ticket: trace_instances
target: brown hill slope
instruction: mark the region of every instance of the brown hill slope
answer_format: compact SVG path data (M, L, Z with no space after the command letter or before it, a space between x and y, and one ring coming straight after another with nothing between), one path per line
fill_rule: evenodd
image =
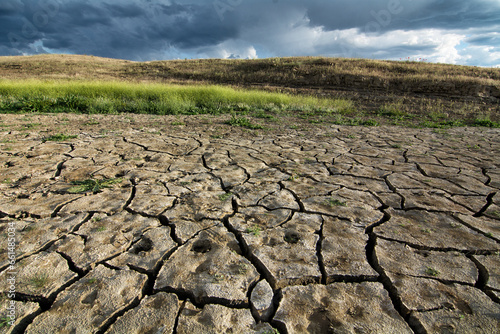
M411 62L377 61L373 60L308 57L278 58L251 60L220 60L216 59L137 62L88 56L68 55L38 55L21 57L0 57L0 78L16 78L60 79L83 80L87 79L145 81L185 83L203 82L248 87L257 87L265 89L337 97L346 97L354 100L359 108L368 112L378 112L396 108L404 112L449 115L454 114L489 117L494 120L499 121L500 106L500 69Z

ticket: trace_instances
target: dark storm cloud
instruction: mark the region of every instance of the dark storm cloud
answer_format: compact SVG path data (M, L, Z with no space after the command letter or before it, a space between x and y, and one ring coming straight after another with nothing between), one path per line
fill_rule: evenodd
M205 3L180 5L176 3L166 4L144 1L119 1L121 2L42 0L26 0L13 4L0 6L0 43L4 54L12 54L29 53L34 51L33 43L40 40L46 48L69 52L130 59L147 58L151 54L160 53L165 47L194 48L217 44L223 41L237 36L238 28L228 20L223 21L218 18L212 6ZM51 13L43 8L47 4L52 4Z
M453 51L453 45L443 49L443 35L447 34L457 43L463 42L480 48L491 43L498 48L499 38L494 32L500 29L500 2L493 0L356 0L346 1L308 0L133 0L2 0L0 7L0 55L34 54L40 52L53 52L86 54L135 60L166 59L175 55L227 57L243 54L247 56L342 55L398 57L406 53L417 54ZM436 37L428 32L436 28ZM397 31L415 33L406 35ZM366 33L370 41L363 40Z
M370 30L370 23L374 22L380 24L381 31L400 29L407 30L429 28L456 29L487 26L493 22L500 23L500 3L493 1L476 1L438 0L439 1L425 0L416 1L408 0L376 0L372 1L360 0L351 0L348 5L344 2L323 2L313 1L308 7L308 14L312 24L324 26L328 30L357 28L363 30Z

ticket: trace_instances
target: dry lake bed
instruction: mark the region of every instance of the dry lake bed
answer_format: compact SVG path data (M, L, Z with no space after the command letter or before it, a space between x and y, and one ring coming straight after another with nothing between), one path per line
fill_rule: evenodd
M442 130L389 127L354 127L277 123L262 130L249 130L224 124L228 116L176 116L0 115L0 241L1 333L429 333L497 333L500 329L500 129L458 128Z

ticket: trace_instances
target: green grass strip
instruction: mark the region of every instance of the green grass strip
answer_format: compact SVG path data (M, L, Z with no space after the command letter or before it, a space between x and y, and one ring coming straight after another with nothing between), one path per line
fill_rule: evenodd
M213 85L172 85L152 83L146 83L82 81L0 80L0 113L20 113L33 112L46 113L69 112L97 114L137 113L166 115L170 114L218 114L241 111L320 110L330 112L342 112L348 109L352 109L352 102L344 100L324 99L307 96L298 96L281 93L275 93L256 90L245 90Z

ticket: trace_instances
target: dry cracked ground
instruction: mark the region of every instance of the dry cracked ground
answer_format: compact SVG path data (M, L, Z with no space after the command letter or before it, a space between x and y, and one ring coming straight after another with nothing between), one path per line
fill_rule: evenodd
M223 117L187 117L117 116L93 117L73 115L28 116L2 115L0 141L0 242L0 275L2 291L7 295L9 274L7 244L9 224L16 226L15 326L2 326L0 333L487 333L500 332L500 131L466 128L445 130L322 126L293 130L284 126L253 132L223 124ZM51 142L50 135L61 132L74 136ZM96 180L87 191L75 181ZM1 299L3 320L10 299L5 296Z

